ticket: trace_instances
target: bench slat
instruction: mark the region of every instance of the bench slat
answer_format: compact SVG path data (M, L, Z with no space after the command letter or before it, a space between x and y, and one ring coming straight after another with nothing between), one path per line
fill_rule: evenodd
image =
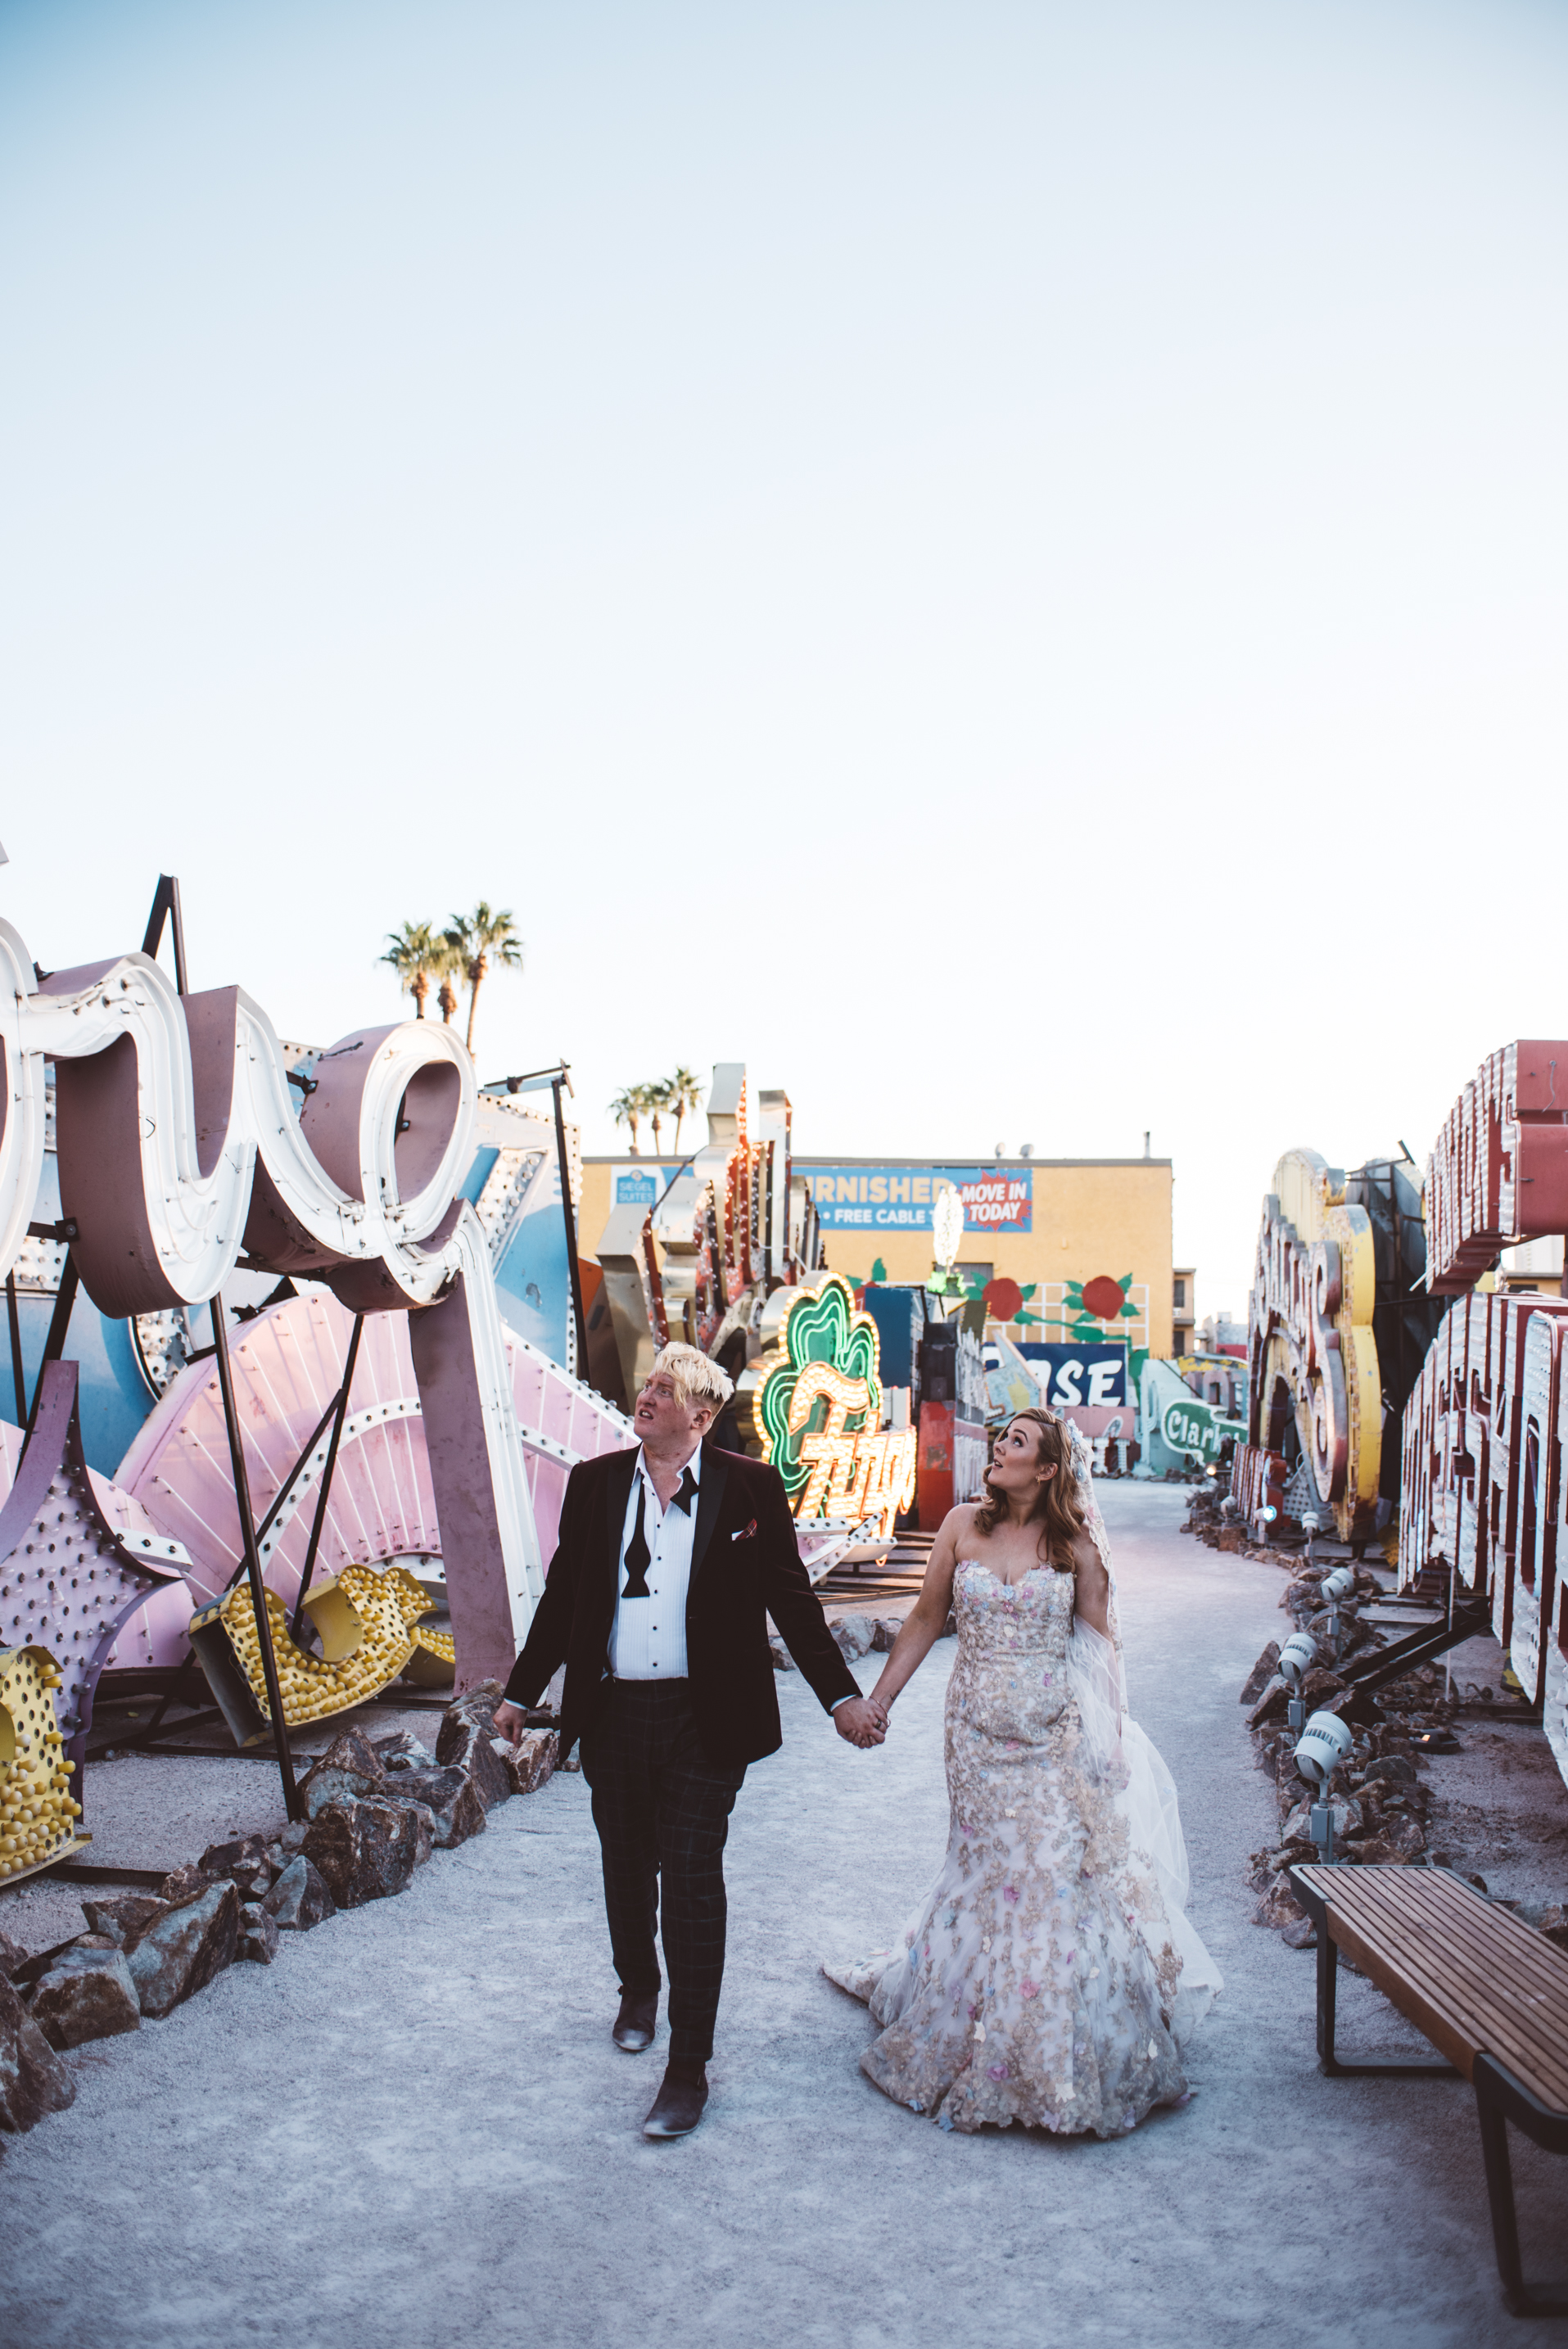
M1392 1931L1404 1918L1417 1925L1424 1941L1438 1950L1468 1986L1467 2002L1473 2004L1479 1992L1483 2007L1501 1995L1505 2012L1525 2011L1552 2045L1568 2054L1568 1958L1514 1917L1477 1901L1479 1918L1467 1909L1456 1915L1452 1903L1444 1897L1444 1879L1432 1880L1429 1871L1407 1871L1413 1881L1397 1891L1392 1903L1340 1899L1337 1889L1332 1905Z
M1403 1920L1420 1920L1425 1930L1459 1937L1459 1947L1487 1946L1547 1990L1568 1998L1568 1958L1506 1910L1498 1909L1466 1887L1462 1900L1451 1878L1427 1869L1398 1869L1402 1882L1379 1884L1366 1880L1385 1872L1375 1868L1325 1871L1314 1868L1301 1871L1336 1909L1394 1925Z
M1468 2079L1472 2075L1474 2054L1483 2049L1503 2061L1545 2105L1568 2111L1568 1959L1506 1911L1500 1912L1451 1877L1423 1870L1307 1868L1297 1872L1328 1908L1331 1936Z
M1473 1929L1475 1944L1480 1945L1490 1958L1505 1962L1521 1990L1528 1983L1533 1993L1557 2012L1568 2036L1568 1957L1509 1911L1483 1904L1484 1914ZM1417 1881L1410 1889L1424 1915L1436 1919L1441 1930L1454 1930L1453 1914L1442 1895L1440 1883ZM1411 1871L1411 1876L1431 1878L1431 1871ZM1464 1929L1468 1935L1473 1930L1467 1911Z
M1510 1980L1530 1985L1541 1997L1560 2007L1568 2019L1568 1958L1508 1912L1497 1910L1477 1900L1478 1916L1467 1908L1457 1914L1452 1902L1445 1897L1442 1879L1432 1883L1430 1871L1408 1870L1412 1882L1395 1892L1393 1899L1343 1897L1337 1887L1332 1899L1336 1909L1382 1920L1419 1919L1424 1930L1439 1938L1459 1936L1457 1947L1485 1952L1489 1961L1507 1963Z
M1411 1887L1397 1907L1340 1896L1337 1887L1330 1898L1335 1914L1355 1916L1364 1930L1403 1951L1417 1947L1451 1976L1456 2007L1470 2016L1514 2017L1526 2023L1556 2053L1568 2054L1568 1961L1514 1920L1512 1934L1499 1933L1495 1917L1487 1920L1489 1930L1473 1930L1469 1916L1459 1922L1443 1904L1438 1886Z

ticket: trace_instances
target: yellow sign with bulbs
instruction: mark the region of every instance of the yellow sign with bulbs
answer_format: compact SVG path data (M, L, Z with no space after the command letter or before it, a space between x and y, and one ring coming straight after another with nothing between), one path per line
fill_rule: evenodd
M52 1863L81 1840L76 1826L83 1811L69 1795L70 1773L56 1716L54 1695L64 1682L53 1655L44 1647L29 1646L0 1652L0 1882Z
M376 1694L401 1673L426 1685L451 1684L456 1665L453 1636L424 1628L421 1619L434 1610L430 1594L408 1568L400 1565L381 1570L352 1566L311 1591L303 1605L322 1642L322 1653L317 1656L294 1641L283 1601L268 1588L265 1599L286 1724L291 1727L347 1710ZM271 1717L250 1587L244 1581L192 1619L192 1637L220 1622L263 1721Z

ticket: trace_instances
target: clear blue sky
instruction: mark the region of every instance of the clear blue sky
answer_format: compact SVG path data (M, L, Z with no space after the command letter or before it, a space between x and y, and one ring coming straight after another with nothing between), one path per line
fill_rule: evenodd
M1418 1156L1480 1053L1511 1035L1568 1032L1563 970L1568 15L1515 0L1002 5L996 0L544 6L460 0L20 5L0 8L0 908L52 968L137 943L158 869L182 875L196 984L241 981L288 1034L323 1039L398 1011L381 934L486 895L517 909L529 963L482 1001L482 1073L574 1059L590 1149L612 1144L604 1102L627 1080L732 1056L793 1092L802 1147L825 1153L1137 1154L1146 1128L1177 1167L1177 1255L1199 1264L1199 1306L1242 1309L1260 1195L1278 1152L1299 1141L1350 1163L1403 1135Z

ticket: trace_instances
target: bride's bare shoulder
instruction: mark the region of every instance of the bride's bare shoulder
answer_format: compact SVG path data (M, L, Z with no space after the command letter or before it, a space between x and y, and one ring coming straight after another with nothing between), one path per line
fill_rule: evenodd
M948 1513L943 1521L938 1538L956 1550L965 1541L980 1537L976 1531L977 1504L966 1503L957 1506Z

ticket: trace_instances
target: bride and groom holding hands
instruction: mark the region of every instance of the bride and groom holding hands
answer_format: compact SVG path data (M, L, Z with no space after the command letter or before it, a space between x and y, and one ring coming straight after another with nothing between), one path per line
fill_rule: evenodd
M694 1347L663 1348L634 1407L638 1446L579 1464L568 1479L555 1560L495 1725L512 1738L562 1663L561 1755L578 1744L600 1846L612 1956L622 1995L611 2035L627 2053L646 2052L656 2036L661 1934L670 1983L668 2068L643 2129L653 2139L686 2135L702 2116L722 1974L727 1909L722 1854L746 1766L778 1750L782 1736L767 1617L844 1739L863 1749L883 1742L893 1703L954 1612L959 1641L946 1702L945 1756L951 1812L948 1849L938 1879L897 1947L824 1971L867 2003L881 2029L861 2066L889 2096L950 2128L1018 2122L1064 2133L1121 2134L1186 2093L1179 2044L1219 1987L1219 1977L1184 1914L1188 1878L1173 1788L1157 1753L1125 1713L1114 1585L1084 1444L1071 1426L1045 1411L1019 1413L996 1438L983 1501L952 1510L937 1537L922 1590L869 1696L854 1681L801 1563L784 1484L773 1467L703 1442L732 1391L727 1375Z

